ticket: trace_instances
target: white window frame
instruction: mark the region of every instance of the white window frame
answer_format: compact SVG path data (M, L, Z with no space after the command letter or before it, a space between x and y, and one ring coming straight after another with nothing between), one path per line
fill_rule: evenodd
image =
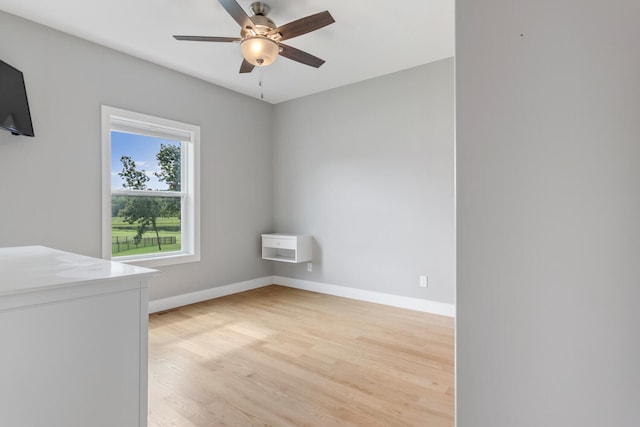
M200 260L200 173L199 169L200 127L193 125L103 105L102 110L102 257L106 259L148 267L156 267L166 265L198 261ZM182 196L181 231L181 251L112 257L112 210L111 203L112 197L111 180L111 131L118 131L181 141L182 164L181 177L181 192L153 192L153 196ZM134 191L118 190L116 194L140 195Z

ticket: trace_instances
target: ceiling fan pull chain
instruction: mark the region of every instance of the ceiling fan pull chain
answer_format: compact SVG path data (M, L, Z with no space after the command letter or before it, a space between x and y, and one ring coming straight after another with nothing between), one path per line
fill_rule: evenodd
M260 94L260 98L263 99L264 99L264 95L263 76L263 71L261 68L259 71L259 80Z

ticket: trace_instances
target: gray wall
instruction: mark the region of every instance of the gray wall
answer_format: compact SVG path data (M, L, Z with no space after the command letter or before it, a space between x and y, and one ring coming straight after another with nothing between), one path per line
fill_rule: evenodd
M150 297L155 299L273 274L271 264L259 259L259 234L273 227L271 140L272 110L270 105L24 20L0 12L0 58L22 70L25 77L36 138L16 137L5 131L0 132L0 247L39 244L92 256L101 256L101 172L100 105L104 104L194 124L201 126L201 178L202 262L161 268L162 274L152 282ZM241 132L247 125L239 114L252 117L251 124L265 131L266 138L248 138Z
M454 303L453 171L453 59L447 60L275 106L221 88L13 16L0 12L0 58L24 71L36 134L36 138L16 137L0 131L0 187L3 198L0 213L0 246L40 244L92 256L100 256L100 181L100 108L103 104L201 125L202 262L160 268L162 274L152 282L150 296L153 300L274 274L449 303ZM307 273L303 266L282 265L259 259L259 234L275 230L312 233L316 239L313 273ZM251 125L264 131L262 139L245 137L246 117L251 117ZM418 288L418 275L429 275L429 289Z
M449 303L453 303L455 294L453 148L453 59L449 59L356 84L276 105L274 133L275 232L311 233L315 238L313 272L308 274L305 265L277 264L274 269L277 275ZM418 275L429 275L429 289L419 288Z
M457 0L456 65L457 120L457 357L458 427L593 426L637 426L640 419L640 335L637 329L640 324L640 166L640 48L640 10L637 1L568 0L564 1Z

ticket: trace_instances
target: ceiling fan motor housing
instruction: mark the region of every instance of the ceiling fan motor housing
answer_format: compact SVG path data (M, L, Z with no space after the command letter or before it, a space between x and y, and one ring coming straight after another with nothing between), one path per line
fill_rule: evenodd
M263 15L255 15L251 17L251 20L254 24L257 34L264 34L271 30L275 29L276 25L273 20ZM249 37L253 35L253 30L245 28L242 28L240 33L242 38Z

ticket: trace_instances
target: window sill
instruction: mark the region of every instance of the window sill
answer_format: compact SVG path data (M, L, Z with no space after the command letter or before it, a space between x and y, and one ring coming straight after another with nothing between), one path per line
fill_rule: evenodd
M117 257L112 258L112 261L135 265L142 267L156 267L200 261L200 257L199 254L175 252L173 253L169 253L158 256L140 257L141 256Z

